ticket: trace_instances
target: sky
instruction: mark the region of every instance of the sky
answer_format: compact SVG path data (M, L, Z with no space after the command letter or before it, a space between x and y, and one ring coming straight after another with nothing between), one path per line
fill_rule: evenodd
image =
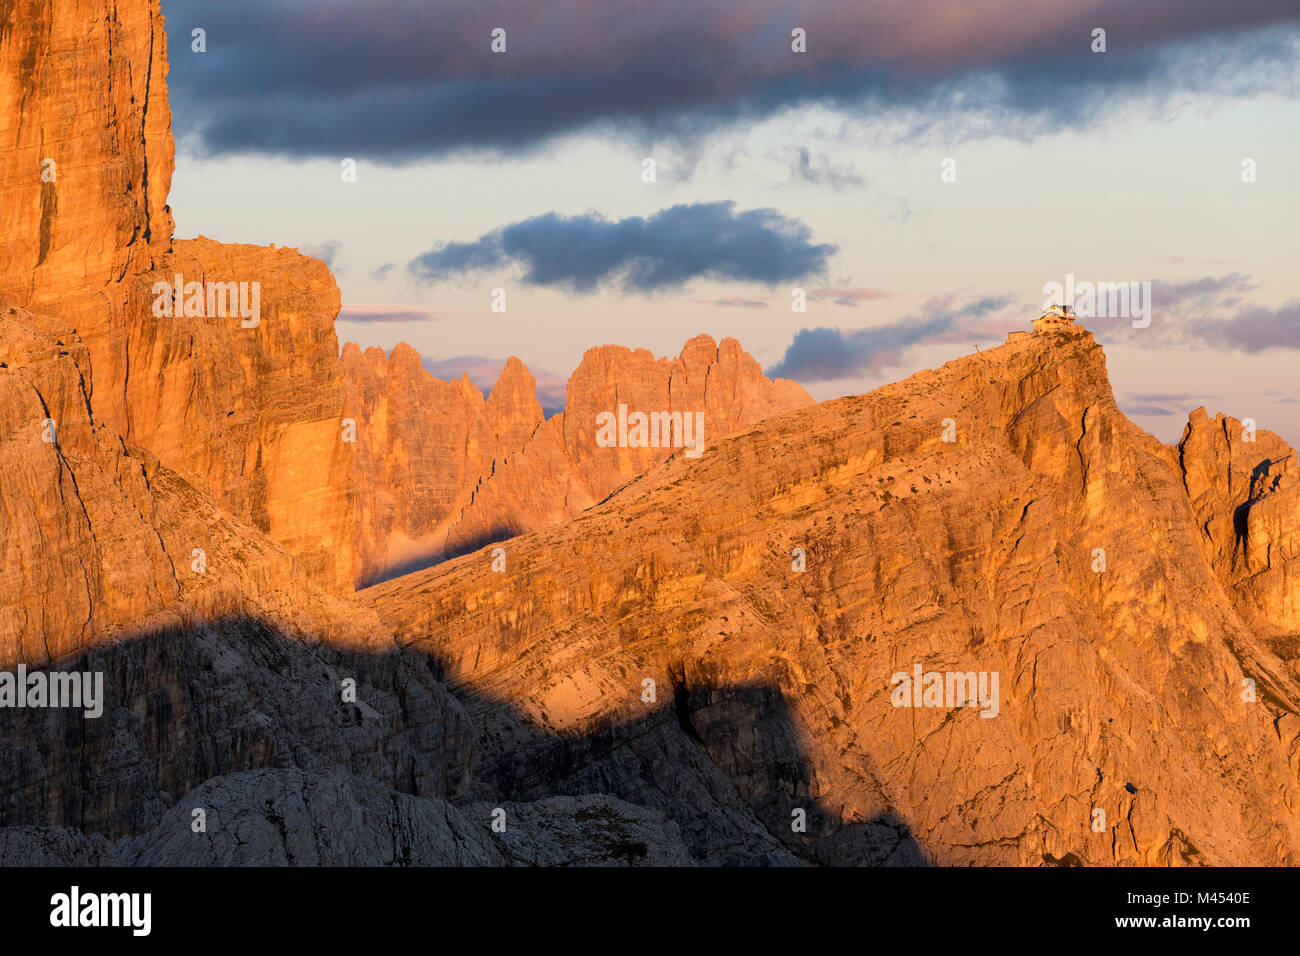
M589 347L615 343L675 356L692 335L734 336L771 373L798 380L818 400L862 392L1003 340L1056 297L1049 284L1138 283L1147 317L1079 315L1103 345L1120 408L1163 441L1176 441L1194 407L1251 419L1300 446L1300 301L1295 220L1300 212L1300 7L1275 0L1102 0L830 3L589 0L364 3L360 0L165 0L177 158L171 198L179 236L293 246L328 261L343 291L338 338L387 349L405 340L442 379L465 373L486 389L509 354L529 364L548 413L563 405L563 383Z

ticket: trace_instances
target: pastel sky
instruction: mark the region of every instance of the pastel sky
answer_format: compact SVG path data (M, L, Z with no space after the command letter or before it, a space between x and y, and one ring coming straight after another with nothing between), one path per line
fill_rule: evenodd
M1128 318L1085 318L1105 347L1116 397L1129 416L1164 441L1176 441L1193 407L1251 418L1300 446L1300 288L1296 237L1300 198L1300 12L1292 2L1193 0L923 3L914 0L853 4L705 0L433 3L305 0L166 1L177 161L171 199L179 235L294 246L329 261L343 294L339 339L387 349L406 340L443 379L464 371L485 387L511 353L533 369L549 411L563 401L563 382L589 346L614 343L675 355L691 335L735 336L768 370L798 380L818 399L864 391L1001 340L1039 314L1047 282L1151 282L1151 326L1137 329ZM793 288L806 290L807 312L791 311ZM791 51L792 29L806 30L806 52ZM495 27L506 29L506 52L490 50ZM493 289L506 290L506 312L491 311ZM1094 28L1106 29L1106 52L1092 52ZM205 30L206 52L192 50L194 28ZM343 181L345 158L356 160L355 182ZM645 159L654 159L655 181L643 181Z

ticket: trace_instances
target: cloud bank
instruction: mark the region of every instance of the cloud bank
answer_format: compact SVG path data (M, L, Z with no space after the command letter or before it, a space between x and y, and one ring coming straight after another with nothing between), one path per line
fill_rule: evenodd
M1110 339L1145 348L1209 348L1253 354L1271 349L1300 349L1300 299L1292 299L1274 308L1247 301L1247 294L1259 288L1251 275L1235 272L1220 276L1205 276L1193 279L1153 281L1151 297L1152 324L1147 329L1131 329L1121 324L1107 332Z
M577 292L591 292L604 284L620 284L624 290L643 293L674 288L700 277L771 284L822 274L836 246L813 243L809 227L768 208L736 212L732 201L675 205L646 218L633 217L612 221L595 214L563 217L552 212L511 224L468 242L446 242L414 259L407 268L416 279L430 284L467 272L500 269L515 263L523 268L525 283L564 288Z
M1060 0L1030 5L1020 0L968 0L959 6L937 0L878 0L857 6L833 0L662 0L650 6L638 0L487 0L458 4L387 0L380 10L367 0L163 0L172 55L169 82L179 131L202 152L253 152L402 163L465 149L511 152L535 148L553 137L602 124L657 135L704 136L724 123L762 118L791 107L821 102L876 119L894 110L913 111L912 133L944 124L946 140L961 135L1029 135L1113 117L1116 106L1135 98L1175 104L1187 93L1247 95L1267 90L1296 95L1297 8L1293 0ZM1095 55L1090 47L1094 27L1107 29L1107 53ZM497 26L506 29L506 52L492 53L489 35ZM191 52L191 29L206 29L207 52ZM807 52L791 52L791 30L806 29Z

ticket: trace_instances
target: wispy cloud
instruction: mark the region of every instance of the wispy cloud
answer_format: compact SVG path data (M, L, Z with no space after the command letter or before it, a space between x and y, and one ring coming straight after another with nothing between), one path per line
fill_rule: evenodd
M803 184L828 187L838 192L863 186L867 180L852 166L847 164L835 164L825 155L814 156L807 147L799 147L793 150L794 154L790 164L790 181Z
M828 301L841 306L855 307L862 302L887 298L890 294L881 290L866 288L844 288L822 288L807 290L807 298L811 301L823 302Z
M565 216L550 213L514 223L469 242L447 242L413 260L407 268L419 281L435 282L467 272L521 265L526 283L590 292L605 284L619 284L627 291L648 292L678 287L692 279L703 277L770 284L822 274L836 246L814 243L808 226L768 208L736 212L731 201L672 206L649 217L630 217L612 222L596 214Z
M707 304L730 308L736 307L743 308L769 308L769 302L763 299L736 297L718 297L713 299L694 298L689 301L696 304Z
M968 340L972 331L971 322L989 315L1011 304L1010 296L989 296L953 306L951 296L929 300L918 314L911 315L889 324L847 331L836 328L801 329L795 336L782 359L766 371L767 376L790 378L806 384L835 379L857 377L901 364L906 349L923 344Z
M1193 409L1204 404L1209 400L1216 398L1214 394L1132 392L1122 396L1118 403L1126 414L1140 416L1185 416Z
M1242 294L1257 288L1250 275L1235 272L1220 276L1206 276L1188 280L1157 280L1152 282L1152 304L1162 309L1181 310L1197 307L1205 307L1213 303L1222 301L1225 296Z
M374 304L355 304L342 306L338 316L338 321L365 323L428 322L438 321L439 317L430 310L413 306Z
M1107 333L1112 339L1147 348L1202 347L1250 353L1273 349L1300 349L1300 299L1292 299L1277 307L1269 307L1246 301L1247 294L1258 288L1251 275L1235 272L1220 276L1205 276L1188 280L1157 280L1152 282L1151 300L1152 322L1148 329L1131 329L1121 323Z
M1194 401L1199 402L1216 396L1212 394L1196 393L1139 393L1129 393L1129 399L1140 402L1155 403L1184 403Z
M340 271L339 258L342 251L343 245L338 239L328 239L320 242L307 242L300 245L299 250L302 254L323 260L333 271Z

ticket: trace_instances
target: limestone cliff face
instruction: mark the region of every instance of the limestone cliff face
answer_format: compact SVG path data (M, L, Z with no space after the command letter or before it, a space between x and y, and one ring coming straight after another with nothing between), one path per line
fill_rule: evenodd
M519 399L531 382L511 385L512 369L508 367L488 403L467 377L449 383L428 374L414 349L400 343L388 357L378 347L363 352L350 342L343 349L342 364L348 387L348 416L357 421L356 446L358 501L357 543L358 579L363 583L388 571L441 554L447 525L466 502L475 483L492 469L492 463L514 448L506 444L528 430L529 418L542 418L534 398L531 409ZM513 374L528 374L516 361ZM504 388L510 398L496 396Z
M499 713L491 744L478 754L476 772L511 792L529 793L583 779L616 777L612 767L649 764L645 732L622 738L613 729L655 720L664 735L679 726L732 781L771 833L800 855L828 862L896 859L910 834L926 858L938 863L1294 863L1300 860L1300 685L1226 594L1175 456L1117 411L1100 349L1086 332L1028 337L870 393L783 415L713 445L698 461L674 456L578 519L509 542L507 572L487 573L488 554L476 553L365 592L403 641L439 659L449 679L485 702L473 715ZM999 675L997 707L894 706L894 674L924 671ZM701 821L679 810L678 824L698 849L709 840ZM662 793L692 786L684 773L654 780ZM645 702L646 679L671 706L664 714ZM791 812L808 811L809 834L790 834ZM1298 515L1279 506L1279 527L1295 529ZM575 742L599 732L605 742L595 751Z
M332 321L340 305L337 285L325 265L293 250L218 243L203 238L178 241L147 270L102 287L69 292L51 307L88 349L87 388L97 419L131 443L145 449L217 500L225 509L286 545L303 559L303 567L319 581L341 589L351 588L355 518L352 448L343 441L344 390ZM163 314L159 302L179 280L181 286L245 286L249 305L256 287L258 322L247 328L237 308L224 308L216 298L213 314Z
M56 313L90 353L80 367L97 421L151 454L233 514L287 547L311 577L339 590L567 517L598 500L664 455L591 448L593 410L582 403L633 395L656 409L698 408L708 413L708 433L714 436L811 400L793 383L769 383L736 343L699 340L672 362L625 350L596 351L580 370L571 399L579 409L537 436L543 418L528 369L512 360L486 403L469 383L434 383L410 351L385 361L347 350L340 364L333 322L339 308L339 289L324 264L287 249L221 244L203 238L173 241L167 196L174 162L166 84L166 43L157 0L110 4L103 0L18 1L0 8L0 201L7 213L0 227L0 290L16 304ZM231 283L258 288L259 322L250 328L234 310L215 310L204 292ZM179 283L185 308L158 309ZM348 441L347 417L356 422L355 441ZM202 290L191 310L190 284Z
M486 415L499 441L503 454L509 454L523 447L544 419L542 408L536 397L536 381L525 365L516 358L510 357L490 393L486 403Z
M135 0L126 4L109 0L13 0L0 5L0 210L0 288L21 305L53 303L69 291L105 285L149 267L156 255L170 248L172 217L166 204L172 172L173 148L166 84L166 42L158 0Z
M609 346L589 349L568 383L565 410L545 421L535 395L535 379L518 359L509 360L486 402L467 378L450 384L433 378L421 366L415 350L400 344L387 359L381 350L344 346L343 363L350 394L349 411L357 420L359 454L358 583L363 585L495 541L551 525L581 512L681 448L663 447L603 447L597 443L598 415L627 406L628 412L703 415L703 440L712 441L765 418L812 404L805 390L789 380L770 381L734 339L715 340L704 334L689 341L678 358L656 358L648 351Z
M158 0L110 3L105 0L18 0L0 7L0 233L0 288L14 303L57 314L89 350L90 363L82 368L97 419L213 495L225 508L302 555L304 568L323 583L350 588L355 520L350 451L341 441L343 389L332 322L339 308L338 288L324 264L286 249L220 244L204 239L173 242L171 212L166 203L174 164L166 81L166 42ZM257 283L261 324L245 329L239 315L202 314L158 315L156 283L183 283Z
M648 350L609 346L589 349L567 384L565 410L542 425L518 454L501 462L489 481L481 482L472 500L448 535L448 550L454 554L491 539L541 529L589 508L657 463L685 450L664 440L657 448L601 444L598 423L602 414L616 418L622 405L628 413L679 415L703 422L703 434L691 433L708 444L762 420L813 404L812 398L793 381L766 379L757 362L729 337L719 344L706 334L688 340L678 358L656 358Z
M8 466L0 471L0 555L0 666L46 664L117 637L145 634L196 619L257 610L295 633L329 634L344 645L369 644L380 629L373 618L310 585L306 562L226 511L148 451L128 443L98 418L89 399L90 349L59 320L0 302L0 442Z
M318 581L343 589L350 587L355 516L352 447L343 441L344 393L333 322L341 301L336 282L323 262L300 255L293 249L226 244L200 238L181 241L150 270L120 284L126 295L120 306L108 302L94 320L83 316L78 328L90 351L94 377L93 401L98 415L128 441L146 448L230 511L298 554L302 567ZM243 283L258 290L258 323L249 329L235 308L226 315L155 315L156 285L175 286L178 274L185 283Z
M0 475L0 650L6 664L24 660L39 664L71 653L110 631L154 614L180 597L174 570L151 525L156 509L141 462L131 458L117 433L95 422L88 399L89 350L58 321L0 304L0 446L6 463Z
M1300 541L1300 474L1295 451L1274 433L1247 428L1242 421L1220 414L1211 420L1202 408L1192 413L1177 451L1187 493L1191 499L1214 569L1243 617L1265 633L1290 636L1291 658L1300 659Z

